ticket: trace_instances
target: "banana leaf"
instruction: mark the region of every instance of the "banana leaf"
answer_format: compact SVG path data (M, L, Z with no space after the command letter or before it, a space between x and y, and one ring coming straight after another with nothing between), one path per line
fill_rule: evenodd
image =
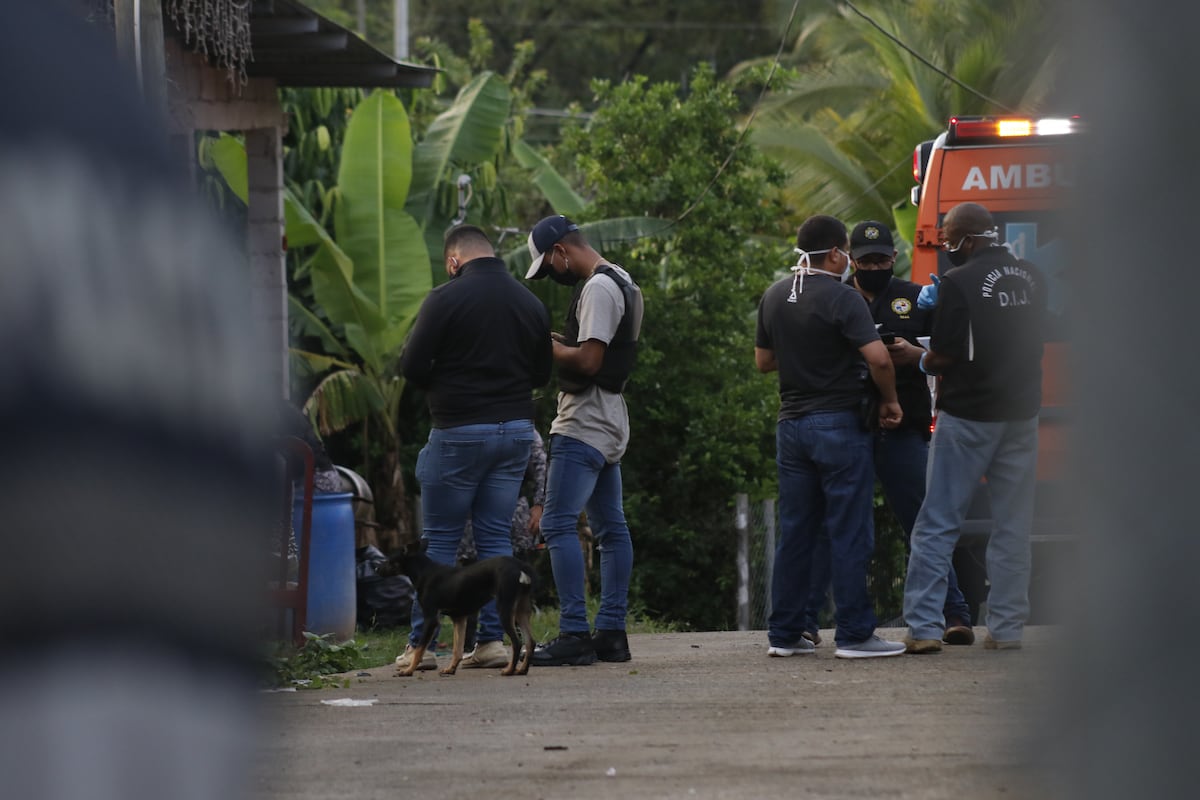
M460 90L453 104L430 124L425 136L415 149L413 160L413 181L407 209L427 232L440 234L450 220L434 221L438 186L452 163L465 167L477 164L492 158L499 150L511 104L511 91L505 83L491 72L483 72Z
M353 265L348 272L331 251L313 262L313 293L331 321L344 325L348 339L375 371L381 371L399 348L420 305L432 286L428 257L419 225L404 209L412 176L412 147L408 118L401 103L392 93L377 91L362 101L355 110L345 133L334 214L337 243Z
M244 145L238 138L222 132L219 137L209 140L207 147L207 155L233 193L244 203L248 203L248 176L247 157ZM323 226L316 219L291 189L285 186L284 195L285 233L289 247L301 247L324 243L336 251L337 246ZM341 252L334 252L334 259L345 262L346 258Z
M586 204L584 200L573 190L567 182L544 157L523 140L516 140L512 149L513 155L522 166L533 171L533 182L541 191L552 207L559 213L570 216L581 214Z

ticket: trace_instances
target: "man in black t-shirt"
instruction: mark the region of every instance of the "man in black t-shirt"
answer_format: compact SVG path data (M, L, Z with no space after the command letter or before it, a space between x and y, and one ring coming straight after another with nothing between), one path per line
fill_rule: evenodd
M925 476L931 420L931 399L926 377L918 368L919 357L925 352L917 337L929 335L933 312L916 306L921 286L893 276L896 253L892 232L879 221L864 221L855 226L850 237L850 253L855 272L846 282L863 296L896 368L896 391L904 414L900 425L892 430L876 428L872 434L875 473L892 512L908 538L925 494ZM945 643L970 645L974 642L970 611L951 566L944 612L946 623ZM829 584L828 537L823 534L817 545L813 583L806 613L805 637L819 644L819 615L826 602Z
M904 603L909 652L937 652L944 632L941 605L946 593L947 570L970 500L982 480L986 480L994 522L987 553L989 587L986 648L1018 649L1028 611L1030 544L1035 489L1045 293L1045 282L1037 267L1017 259L1001 244L990 213L979 204L963 203L951 209L943 220L947 251L955 268L948 271L937 288L930 348L918 361L923 372L941 376L937 405L939 411L930 449L927 493L913 529Z
M866 585L867 568L875 547L872 511L873 477L870 434L861 423L861 408L867 392L864 373L868 371L880 391L878 422L884 428L896 428L903 414L895 393L893 365L860 294L840 281L850 259L845 225L833 217L817 216L804 221L797 234L798 261L793 274L768 288L759 305L755 352L756 367L764 373L778 370L781 401L777 432L780 532L772 581L772 611L768 622L769 656L789 656L813 653L813 643L804 638L805 607L810 591L814 547L823 529L830 534L833 592L837 608L836 657L868 658L903 654L904 644L882 640L875 633L876 620Z

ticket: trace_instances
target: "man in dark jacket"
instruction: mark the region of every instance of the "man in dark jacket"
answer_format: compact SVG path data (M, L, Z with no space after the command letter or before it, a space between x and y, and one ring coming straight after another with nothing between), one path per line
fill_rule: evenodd
M938 417L930 448L926 497L915 522L904 599L904 616L910 630L907 642L909 652L924 653L940 651L943 634L942 604L946 592L948 567L971 497L985 478L994 522L987 552L989 587L985 648L1018 649L1029 608L1030 544L1036 476L1046 284L1039 270L1029 262L1016 259L1000 242L991 214L979 204L963 203L951 208L943 222L948 254L953 265L937 286L930 349L918 360L922 372L941 376L937 402ZM932 295L932 286L921 291Z
M460 226L448 233L444 247L445 267L452 280L434 289L423 303L401 358L402 375L412 384L426 390L432 421L428 442L418 456L416 476L421 485L424 535L431 560L452 565L468 518L472 519L479 558L511 554L510 523L534 437L532 390L548 382L551 369L551 341L548 314L542 303L509 273L484 232L475 226ZM503 633L493 601L480 612L479 647L502 641ZM425 622L415 604L410 644L418 641ZM396 659L398 669L408 666L412 644ZM433 669L437 662L428 651L420 669Z

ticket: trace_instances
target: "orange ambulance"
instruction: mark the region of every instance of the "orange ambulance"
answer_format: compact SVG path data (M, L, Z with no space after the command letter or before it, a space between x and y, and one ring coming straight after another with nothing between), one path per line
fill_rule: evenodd
M962 202L977 202L992 212L1001 236L1016 256L1034 262L1047 277L1049 312L1043 368L1043 401L1040 415L1037 512L1033 531L1035 584L1031 589L1033 621L1045 613L1036 599L1038 565L1069 542L1063 523L1063 492L1058 488L1062 477L1068 402L1064 378L1070 277L1066 271L1063 214L1075 170L1072 145L1083 131L1079 118L951 117L946 131L914 148L913 173L916 183L910 198L918 209L913 244L911 280L922 285L931 283L930 274L942 274L952 267L942 249L942 220L949 209ZM979 564L991 526L985 491L979 493L972 505L954 561L966 583L986 581ZM984 589L977 585L973 606L983 601ZM963 590L972 602L969 584Z

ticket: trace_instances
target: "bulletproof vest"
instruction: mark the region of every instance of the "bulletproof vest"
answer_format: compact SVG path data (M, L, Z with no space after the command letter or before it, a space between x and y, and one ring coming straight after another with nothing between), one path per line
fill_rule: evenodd
M640 291L609 265L602 264L597 266L591 280L599 274L605 275L616 283L621 290L624 300L624 313L612 341L607 345L601 366L596 374L589 376L565 367L559 367L558 379L561 392L578 393L595 384L608 391L616 393L622 392L636 363L637 340L639 323L641 317L642 299ZM582 282L574 288L563 334L568 345L579 346L578 304L586 282Z

